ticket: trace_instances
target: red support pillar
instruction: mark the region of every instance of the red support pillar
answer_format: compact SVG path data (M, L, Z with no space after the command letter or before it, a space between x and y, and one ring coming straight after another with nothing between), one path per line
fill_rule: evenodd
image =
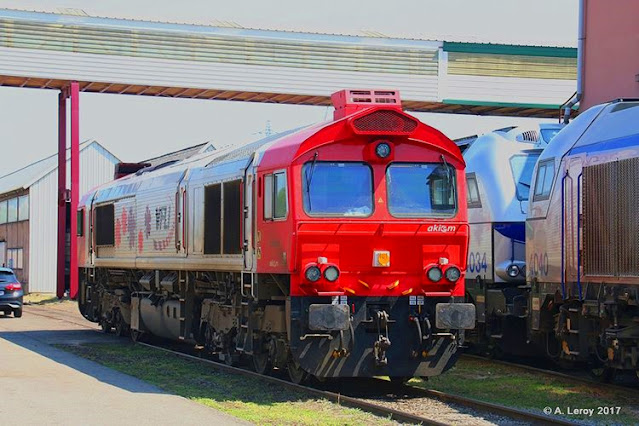
M59 93L58 116L58 227L57 250L57 298L63 298L65 290L65 269L66 227L66 104L67 94L65 88Z
M70 299L76 299L78 290L78 262L77 239L77 212L79 200L79 169L80 165L79 156L79 82L72 82L70 87L71 107L71 175L70 236Z

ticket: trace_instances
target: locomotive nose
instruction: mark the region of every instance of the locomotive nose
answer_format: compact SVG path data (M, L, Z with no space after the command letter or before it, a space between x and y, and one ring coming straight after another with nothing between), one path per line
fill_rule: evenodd
M463 281L463 269L460 261L463 247L454 240L447 244L433 244L437 235L417 235L395 235L387 231L381 235L377 230L379 225L364 224L357 226L350 224L348 230L352 235L338 233L331 235L306 235L302 232L299 238L298 271L299 288L305 296L320 295L371 296L390 297L414 295L429 295L433 293L453 295L454 291ZM366 232L371 234L364 245L360 234ZM416 231L420 225L414 225Z

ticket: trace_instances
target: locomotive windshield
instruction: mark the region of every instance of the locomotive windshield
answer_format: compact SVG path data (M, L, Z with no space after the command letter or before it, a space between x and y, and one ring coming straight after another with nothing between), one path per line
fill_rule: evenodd
M308 214L314 216L342 216L365 217L371 215L373 211L372 169L367 165L363 163L309 162L304 165L302 170L303 196L304 211Z
M528 201L529 196L531 181L535 165L539 157L540 153L532 153L530 154L513 156L510 160L511 168L516 188L516 194L519 201Z
M388 205L390 213L397 217L430 217L453 216L456 211L456 192L455 169L448 164L436 163L394 163L387 168L386 174L388 197Z

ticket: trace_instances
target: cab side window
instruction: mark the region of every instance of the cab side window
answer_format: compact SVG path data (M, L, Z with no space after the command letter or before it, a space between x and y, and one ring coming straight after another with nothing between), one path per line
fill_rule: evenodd
M282 219L286 217L288 212L287 190L286 171L276 172L277 173L269 174L264 176L264 219L269 220Z
M547 200L550 196L551 191L555 174L554 158L539 163L536 179L533 201Z
M80 208L77 212L76 221L77 219L77 236L80 237L84 236L84 214L85 210Z
M468 208L481 208L481 202L478 187L477 179L474 172L467 174L467 200Z
M96 246L113 246L115 243L115 225L114 204L106 204L108 205L97 206L95 209L95 242Z

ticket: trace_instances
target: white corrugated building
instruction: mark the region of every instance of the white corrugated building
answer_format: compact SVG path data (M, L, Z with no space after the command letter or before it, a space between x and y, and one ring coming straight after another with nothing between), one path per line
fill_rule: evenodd
M52 293L56 291L58 188L58 158L55 154L9 174L0 177L0 263L13 268L18 278L29 292L39 292ZM113 179L115 166L120 160L96 141L90 140L80 144L80 178L79 193L84 194L94 187ZM69 152L67 149L67 187L69 187L70 163Z
M0 86L58 89L68 86L69 81L78 81L82 92L139 94L153 96L319 105L330 105L330 94L344 88L380 88L401 90L403 107L411 111L557 118L559 108L576 91L577 49L572 45L518 45L474 42L470 40L393 38L384 36L324 34L141 21L0 9Z

